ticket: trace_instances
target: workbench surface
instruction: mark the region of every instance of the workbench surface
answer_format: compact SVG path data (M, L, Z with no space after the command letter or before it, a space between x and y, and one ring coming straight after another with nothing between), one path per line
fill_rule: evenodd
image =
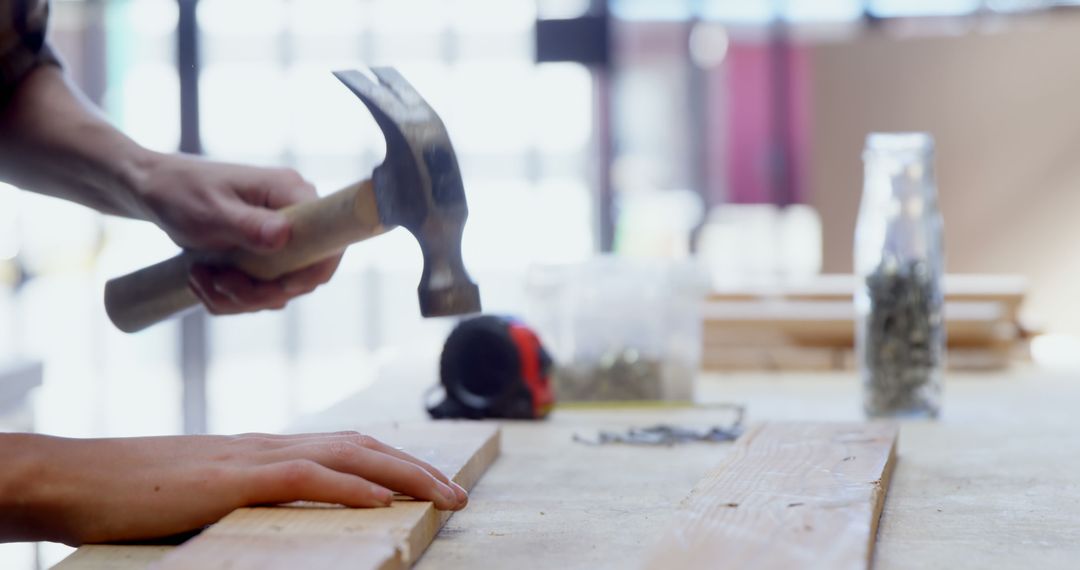
M942 418L937 421L908 421L901 424L899 460L885 505L878 538L875 568L879 570L919 568L1080 568L1080 378L1022 369L1001 375L953 375L948 377ZM453 516L417 565L417 569L527 568L626 568L636 566L687 491L729 450L727 444L691 444L668 448L585 445L571 441L574 433L593 437L597 430L649 425L661 422L703 426L728 420L731 412L709 407L692 409L561 410L547 422L505 422L503 453L473 491L469 508ZM860 420L859 391L853 375L735 374L704 376L697 395L702 404L746 403L749 420ZM355 428L361 424L424 418L418 404L426 383L390 378L297 426L297 431ZM82 550L63 568L136 568L161 555L162 548L97 546Z

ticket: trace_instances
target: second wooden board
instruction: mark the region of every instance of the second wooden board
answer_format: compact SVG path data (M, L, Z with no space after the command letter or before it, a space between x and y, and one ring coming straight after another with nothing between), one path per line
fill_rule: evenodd
M895 458L897 427L882 423L773 423L755 427L741 438L725 461L697 484L651 556L648 569L802 569L865 570L870 564L876 531Z

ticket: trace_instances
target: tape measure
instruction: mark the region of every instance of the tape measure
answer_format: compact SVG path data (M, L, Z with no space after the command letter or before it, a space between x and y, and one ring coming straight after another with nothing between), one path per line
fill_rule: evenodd
M497 316L482 316L463 321L453 330L445 343L440 361L440 378L445 397L439 404L426 406L432 418L461 418L476 419L489 418L538 419L546 417L555 403L549 376L553 362L537 336L531 329L516 319Z

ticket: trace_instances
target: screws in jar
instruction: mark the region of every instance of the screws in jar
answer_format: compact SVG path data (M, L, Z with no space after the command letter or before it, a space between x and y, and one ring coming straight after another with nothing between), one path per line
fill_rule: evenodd
M938 393L942 371L944 344L943 300L939 287L925 261L913 261L902 264L886 259L866 278L866 285L870 309L864 320L863 366L862 371L866 413L871 416L922 415L936 417L938 413Z
M644 356L636 349L627 348L607 353L597 360L589 362L578 361L557 368L554 375L556 393L562 401L604 401L657 400L662 398L664 364L661 360Z

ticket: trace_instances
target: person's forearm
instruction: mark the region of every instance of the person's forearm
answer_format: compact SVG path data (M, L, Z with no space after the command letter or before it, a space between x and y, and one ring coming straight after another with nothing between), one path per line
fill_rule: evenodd
M24 79L9 102L0 112L0 179L25 189L74 201L106 213L144 219L150 217L138 193L141 176L158 155L140 146L108 123L77 89L59 68L43 65Z
M30 190L70 200L106 213L146 220L159 226L176 244L186 249L213 252L238 249L267 256L281 249L291 238L292 224L281 209L318 197L315 188L294 170L227 164L178 153L156 153L143 148L109 124L56 67L46 65L30 73L0 110L0 180ZM310 291L330 278L340 259L340 254L270 281L255 279L240 270L225 267L204 268L194 265L190 274L191 288L213 314L230 314L280 308L290 299Z
M0 543L19 541L54 540L59 539L59 534L47 532L42 523L42 514L48 509L42 509L32 491L29 482L35 479L38 469L35 463L38 456L34 448L36 439L40 444L50 438L26 434L0 434L0 457L4 458L0 473Z

